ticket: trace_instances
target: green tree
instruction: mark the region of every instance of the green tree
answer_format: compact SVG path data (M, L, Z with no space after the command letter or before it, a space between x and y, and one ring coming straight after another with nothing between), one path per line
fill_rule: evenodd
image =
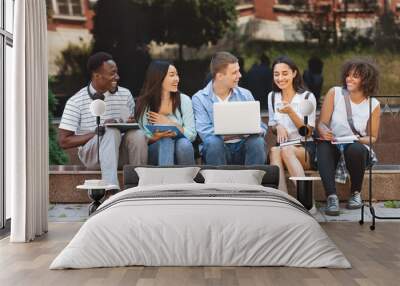
M93 52L104 51L111 53L119 66L120 83L131 90L135 96L139 93L144 77L145 71L150 61L147 45L153 40L158 43L179 44L179 57L182 61L182 52L183 46L195 47L197 48L204 44L215 43L227 33L236 23L236 1L228 0L116 0L112 1L98 0L94 8L95 12L93 33L94 43Z
M332 41L335 46L337 41L336 15L332 8L332 5L328 4L321 5L323 4L316 2L310 3L306 1L302 5L302 1L297 1L294 5L297 9L301 9L304 13L305 17L299 22L299 28L302 32L304 38L306 42L317 40L318 46L325 47L331 44Z
M49 83L48 96L48 113L49 135L49 165L62 165L68 163L68 158L64 150L60 148L58 144L57 137L57 133L55 128L53 125L53 114L57 100L52 91ZM50 84L52 80L49 79Z
M179 59L181 62L183 58L182 51L184 46L198 48L203 45L210 43L214 44L228 32L233 30L236 25L237 14L235 9L237 1L225 0L156 0L151 7L160 12L160 20L154 34L158 43L168 43L172 44L177 43L179 46Z
M93 44L93 52L103 51L112 54L118 66L121 85L128 88L134 95L138 94L143 82L145 71L150 61L149 55L147 51L147 45L151 41L154 22L159 21L156 10L153 16L150 10L150 5L152 1L132 0L98 0L94 7L95 15L93 20L94 26L92 31L94 43Z
M298 9L303 9L305 15L304 19L299 22L299 27L303 34L305 40L308 41L317 40L319 46L323 48L330 46L334 46L336 48L347 44L342 42L343 38L338 38L339 34L346 35L346 41L352 36L351 32L356 32L353 38L354 42L359 38L365 38L368 34L368 30L364 35L357 29L347 29L342 24L349 12L351 5L358 5L356 6L366 12L378 12L378 8L377 0L344 0L339 4L342 6L337 6L338 2L335 0L324 2L320 1L308 2L304 0L294 0L295 2L294 6Z
M57 58L55 62L59 69L58 73L50 83L54 92L59 95L64 95L70 97L88 83L89 79L89 76L86 70L87 59L90 55L92 49L90 45L84 43L80 45L73 44L69 44L66 49L65 48Z
M394 13L388 9L384 9L383 13L380 15L376 25L375 32L375 42L377 50L381 50L383 49L395 52L399 51L400 47L400 25L396 21L396 17Z

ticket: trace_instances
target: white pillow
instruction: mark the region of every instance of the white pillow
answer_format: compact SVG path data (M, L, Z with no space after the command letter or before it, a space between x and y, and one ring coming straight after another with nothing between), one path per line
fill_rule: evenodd
M200 171L200 172L204 178L206 183L231 183L242 184L257 185L261 185L264 176L266 172L262 170L223 170L208 169Z
M195 183L193 179L195 178L200 169L199 167L195 167L163 168L152 168L138 167L134 169L138 175L139 179L138 186L161 185L170 184L174 184Z

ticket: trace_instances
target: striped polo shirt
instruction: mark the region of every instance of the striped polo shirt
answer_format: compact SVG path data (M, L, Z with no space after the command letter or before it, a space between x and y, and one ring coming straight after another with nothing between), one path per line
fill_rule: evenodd
M94 131L96 127L96 117L91 114L90 105L93 101L90 97L88 91L88 87L86 86L79 91L68 100L65 106L59 127L59 128L75 132L78 135L89 133ZM118 86L118 91L113 94L107 91L105 94L106 112L99 118L102 125L105 120L115 118L113 119L121 118L121 112L126 114L128 110L131 116L133 116L135 104L131 93L128 89ZM90 89L93 94L96 92L90 84Z

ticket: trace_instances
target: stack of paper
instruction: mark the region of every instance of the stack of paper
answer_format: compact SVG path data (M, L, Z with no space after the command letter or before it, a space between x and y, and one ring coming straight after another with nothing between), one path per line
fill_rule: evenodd
M358 137L354 135L351 135L349 136L335 137L333 141L332 139L332 144L338 144L355 143L353 142L358 141Z
M291 140L284 142L280 143L279 146L281 147L288 146L292 145L301 144L301 140L299 139L294 139L296 140Z

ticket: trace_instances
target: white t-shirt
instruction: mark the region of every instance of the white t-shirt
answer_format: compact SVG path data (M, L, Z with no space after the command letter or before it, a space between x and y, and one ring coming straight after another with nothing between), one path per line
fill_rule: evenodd
M96 127L96 117L91 114L90 105L93 101L90 97L86 86L79 91L68 100L64 109L59 128L75 132L78 135L89 133L94 131ZM106 110L100 119L102 125L106 119L121 118L121 113L128 109L131 116L133 116L135 104L131 93L128 89L118 86L118 91L113 94L106 92L105 95ZM90 84L91 93L96 92Z
M353 133L347 119L347 116L345 100L342 91L342 87L334 87L335 93L334 104L334 108L331 119L330 127L335 137L349 136L354 134ZM367 135L366 129L369 118L369 101L367 98L358 104L354 103L350 100L352 112L353 123L356 130L363 136ZM372 112L377 108L380 103L376 98L372 98Z
M282 97L281 92L275 92L275 108L273 110L272 103L272 95L274 92L270 92L268 96L268 109L269 117L268 126L275 126L279 124L285 128L288 134L288 139L293 140L303 138L299 133L297 128L293 121L290 119L289 115L284 113L280 113L278 110L282 103ZM311 91L306 91L302 93L296 93L292 100L290 104L297 115L302 119L305 117L300 113L299 109L301 100L305 99L307 93L309 93L308 100L310 100L314 106L314 110L308 117L308 125L315 127L316 115L316 101L315 97ZM312 140L312 138L308 138L308 140Z

